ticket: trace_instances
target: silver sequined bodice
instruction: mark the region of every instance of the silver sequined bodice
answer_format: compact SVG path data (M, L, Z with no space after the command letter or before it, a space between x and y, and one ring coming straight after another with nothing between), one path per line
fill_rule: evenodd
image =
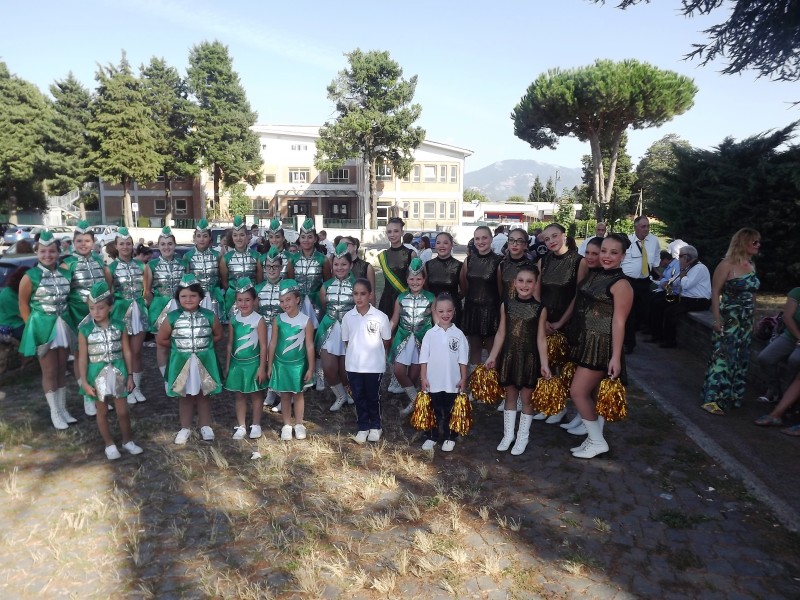
M116 328L113 324L109 323L108 327L104 329L95 325L92 331L87 337L88 358L90 363L109 363L123 358L122 349L122 331Z
M327 305L326 306L326 314L341 322L344 315L355 306L353 298L353 285L349 276L347 279L341 280L336 277L326 290Z
M172 329L172 336L174 348L179 352L186 353L193 353L213 348L213 340L212 325L201 311L198 310L193 312L183 311L177 318Z
M238 279L244 277L249 277L254 283L256 278L256 267L257 261L249 251L245 252L240 252L234 249L227 261L228 277L229 286L233 287Z
M274 284L269 283L269 281L265 281L259 293L259 312L264 318L268 325L271 325L275 316L281 312L279 304L279 291L280 281Z
M219 254L210 248L202 252L196 250L192 253L187 265L187 272L194 273L204 290L208 291L212 288L219 286Z
M41 279L36 290L31 298L32 302L36 304L43 313L59 315L66 310L68 296L70 289L70 283L58 269L50 270L38 263L38 267L42 272Z
M112 276L115 295L120 298L131 300L142 297L143 289L143 269L140 263L133 260L126 262L121 260L117 260Z
M314 253L311 257L307 257L300 252L294 266L294 278L298 283L301 295L305 296L320 289L323 278L322 265L317 259Z
M158 260L152 274L153 278L152 288L155 295L171 297L174 296L177 286L185 272L184 265L177 260L165 261L163 258Z
M399 299L401 311L400 314L400 327L410 332L414 332L425 322L429 322L432 308L432 303L422 293L415 295L410 293Z
M90 291L93 285L98 282L104 280L104 268L92 255L84 256L73 254L75 261L72 267L72 276L71 287L79 293L81 299L85 301L88 299Z

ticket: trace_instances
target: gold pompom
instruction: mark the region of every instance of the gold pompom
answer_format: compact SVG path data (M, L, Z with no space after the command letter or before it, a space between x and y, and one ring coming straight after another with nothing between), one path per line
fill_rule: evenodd
M418 430L427 431L433 429L436 423L432 408L430 395L424 391L419 391L416 397L413 411L410 418L410 422L411 426Z
M496 403L505 397L504 391L499 382L499 376L496 370L487 368L482 364L477 366L470 377L469 386L469 390L475 399L485 403L492 404Z
M561 369L560 377L564 384L567 390L569 390L573 378L576 370L577 366L574 362L570 361L565 363Z
M627 418L626 395L626 391L624 386L618 378L604 378L600 383L597 398L596 409L598 414L603 416L607 422L611 422Z
M553 415L563 410L566 405L566 400L568 391L560 377L552 377L548 379L540 378L532 395L532 403L534 408L543 413L549 415Z
M557 331L546 338L547 343L548 363L554 368L558 369L563 365L567 358L569 351L569 345L566 337L561 331Z
M470 401L465 393L460 393L456 396L450 418L449 429L456 432L462 436L467 435L471 427L472 422L471 405Z

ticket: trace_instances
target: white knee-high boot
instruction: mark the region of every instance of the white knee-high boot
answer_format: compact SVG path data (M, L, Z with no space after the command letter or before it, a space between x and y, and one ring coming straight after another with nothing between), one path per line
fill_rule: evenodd
M59 410L58 404L57 391L45 392L45 396L50 409L51 420L54 428L63 430L68 428L68 424L64 420Z
M586 426L588 436L583 445L573 452L573 456L580 458L592 458L609 450L609 446L603 436L603 425L604 421L601 416L598 419L593 421L583 420L583 424Z
M500 443L497 447L497 451L503 452L508 450L514 439L514 428L517 414L515 410L504 410L503 416L504 418L504 434Z
M58 408L61 415L64 421L68 424L76 423L77 419L71 416L66 407L66 387L61 387L56 392L57 396Z
M141 386L142 372L133 372L133 380L135 387L133 391L128 398L128 403L131 404L131 394L134 398L134 402L145 402L146 398L143 394L141 390Z
M516 456L522 454L525 450L528 444L530 427L533 420L533 416L522 413L520 416L520 420L515 443L511 450L511 454Z
M409 399L409 404L400 411L400 416L403 417L409 416L414 410L415 402L418 390L412 385L408 387L403 388L406 394Z

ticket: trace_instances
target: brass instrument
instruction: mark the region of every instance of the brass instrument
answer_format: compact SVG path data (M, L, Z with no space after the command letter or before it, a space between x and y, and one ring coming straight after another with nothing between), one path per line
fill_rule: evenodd
M678 300L679 296L678 294L674 293L673 286L676 280L677 280L682 276L682 272L680 270L676 275L669 279L664 285L665 301L669 303L674 302Z

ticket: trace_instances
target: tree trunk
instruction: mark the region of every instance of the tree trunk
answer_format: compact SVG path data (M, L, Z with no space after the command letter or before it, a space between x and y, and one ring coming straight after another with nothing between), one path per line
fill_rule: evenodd
M171 178L165 172L164 177L165 207L166 205L165 226L171 226L174 212L174 207L171 189Z
M6 184L7 194L7 203L8 221L16 224L17 218L17 205L15 191L13 184L9 179Z
M211 211L214 216L217 217L221 215L220 206L220 182L221 170L218 164L216 162L213 169L214 179L213 178L214 194L213 203L211 207Z
M129 177L123 177L122 180L123 192L122 213L124 225L129 228L133 227L132 210L129 189Z
M86 220L86 215L85 200L84 202L82 198L79 202L79 213L80 219L78 220Z
M377 222L378 216L377 191L377 184L375 160L371 159L368 163L369 183L370 215L370 219L369 228L375 229L379 228Z
M599 135L593 133L590 137L590 146L592 155L593 167L593 179L594 183L592 193L592 198L595 204L599 205L603 202L603 198L601 192L603 184L602 161L602 156L600 144Z
M616 174L615 174L621 139L624 131L620 131L615 133L612 139L608 178L604 188L603 195L604 200L606 203L610 202L613 191L613 186Z

